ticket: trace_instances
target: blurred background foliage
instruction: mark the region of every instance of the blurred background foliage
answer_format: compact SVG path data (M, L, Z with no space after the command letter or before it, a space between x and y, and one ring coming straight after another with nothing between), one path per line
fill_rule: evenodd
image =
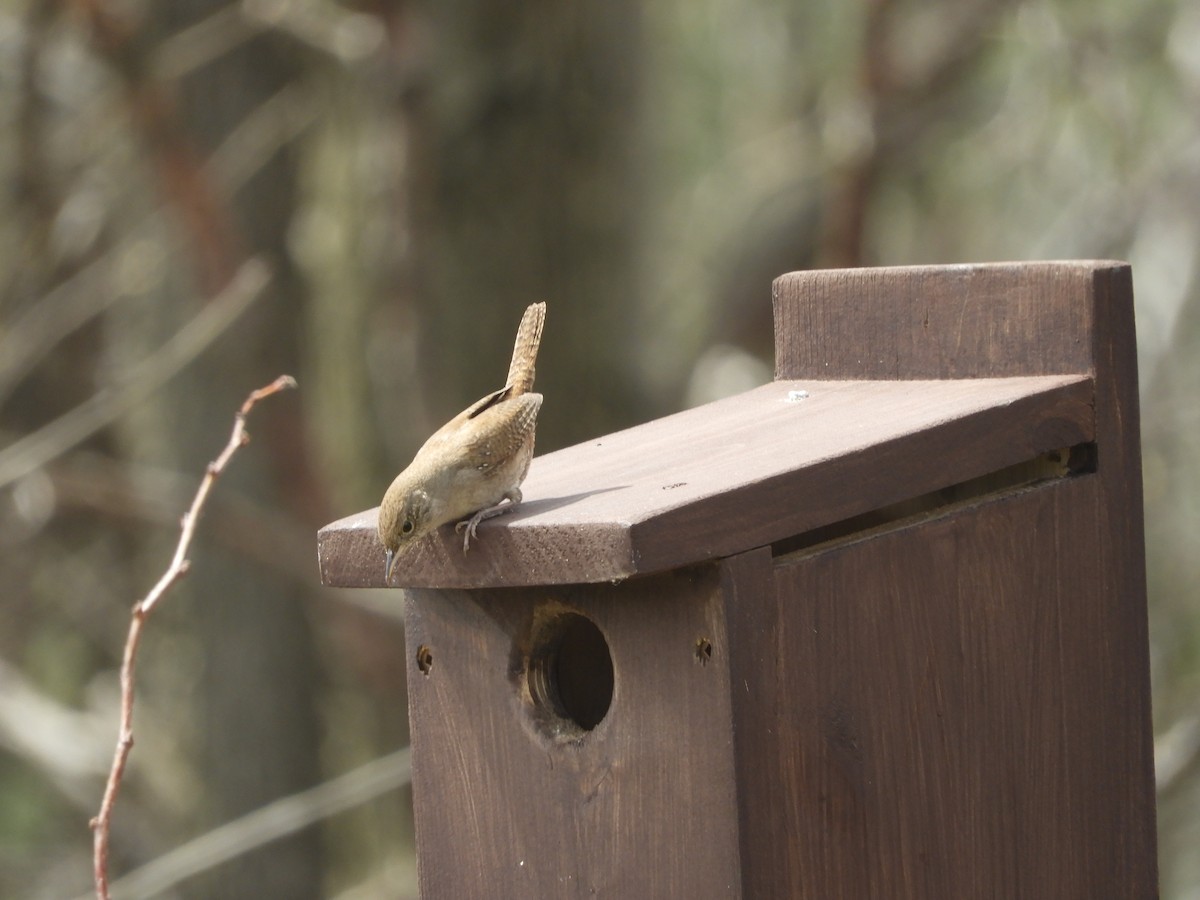
M116 734L118 661L131 607L167 564L181 513L248 391L288 371L302 388L262 404L249 423L255 441L236 458L203 519L190 574L151 622L141 661L135 751L114 827L114 875L132 872L118 897L415 897L411 820L405 787L406 701L399 602L390 592L324 590L316 584L315 529L371 505L432 428L497 383L521 308L539 298L551 304L538 381L547 396L538 442L542 452L769 380L771 367L770 279L795 268L1073 257L1128 258L1134 265L1141 369L1163 896L1200 898L1200 559L1194 537L1200 524L1200 290L1200 6L1180 0L886 0L798 4L774 0L581 0L575 4L296 0L0 0L0 598L0 896L61 898L90 890L90 831ZM211 829L291 796L275 822L316 821L270 841L266 814L251 818L221 852Z

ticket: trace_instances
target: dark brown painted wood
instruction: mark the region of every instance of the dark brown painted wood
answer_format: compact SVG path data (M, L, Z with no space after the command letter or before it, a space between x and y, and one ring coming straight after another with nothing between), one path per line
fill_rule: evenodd
M733 683L752 686L735 709L745 897L1151 897L1155 895L1154 803L1139 723L1148 696L1140 693L1146 652L1139 624L1146 612L1096 552L1104 545L1103 487L1097 474L1048 483L902 528L764 565L761 557L741 565L741 585L729 605Z
M950 290L928 269L897 295L899 316L921 297L940 310L961 290L962 342L977 354L961 361L939 339L920 347L925 316L909 317L913 341L893 371L928 375L1088 369L1096 376L1097 471L950 508L930 518L772 560L765 549L726 560L732 682L754 699L734 705L743 877L746 897L1157 897L1154 786L1131 277L1127 266L1054 263L1044 267L977 267L948 273ZM777 313L794 330L781 334L782 370L791 375L862 365L888 294L868 289L887 273L805 273L777 287ZM804 338L796 324L848 306L852 316L840 327L861 333ZM969 298L981 296L1007 310L1003 316L981 315ZM1003 359L978 350L980 340L1008 347ZM1047 282L1004 292L1022 274ZM885 367L866 365L871 377L886 377Z
M796 272L781 276L774 284L776 355L776 378L939 379L1085 373L1092 372L1096 314L1091 301L1094 278L1128 271L1128 264L1108 261L1063 261L873 268Z
M719 579L714 566L608 586L578 586L567 592L551 589L410 592L406 610L415 805L421 896L426 900L484 898L713 898L741 896L726 637ZM523 676L535 623L568 610L582 614L601 630L611 651L614 690L607 716L576 743L558 741L542 726ZM417 664L422 647L428 655L427 675ZM702 659L696 649L702 639L711 649Z
M808 381L780 382L535 459L518 510L482 525L468 554L448 526L398 565L394 583L403 587L469 587L609 581L730 555L1030 459L1040 453L1093 439L1093 386L1087 376L1060 376L944 381ZM350 587L383 586L383 552L376 535L376 512L371 510L322 528L317 545L324 583ZM806 398L788 402L793 391L806 391Z

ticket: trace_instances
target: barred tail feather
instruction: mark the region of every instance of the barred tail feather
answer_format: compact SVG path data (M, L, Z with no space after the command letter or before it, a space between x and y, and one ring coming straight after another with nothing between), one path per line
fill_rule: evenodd
M513 355L506 383L510 390L512 396L518 396L531 390L534 382L536 357L538 352L545 318L546 305L543 301L529 306L523 316L517 333Z

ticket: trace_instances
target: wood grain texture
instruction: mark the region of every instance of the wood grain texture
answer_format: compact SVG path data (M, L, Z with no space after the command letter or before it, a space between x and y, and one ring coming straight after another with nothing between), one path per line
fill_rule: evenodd
M525 500L516 511L480 527L479 540L466 555L449 527L423 543L397 565L396 585L414 587L469 587L600 582L659 571L734 554L891 503L982 475L1047 451L1093 440L1093 385L1085 375L1052 376L946 381L806 381L780 382L535 459L524 486ZM374 509L326 526L317 540L322 578L325 584L350 587L383 586L383 552L375 532ZM789 402L790 391L807 391L805 399Z
M1146 776L1141 716L1149 704L1142 685L1144 605L1126 592L1120 571L1097 554L1108 545L1104 488L1099 475L1085 475L1040 486L877 536L776 560L748 554L734 570L729 612L733 685L749 685L735 706L745 897L1153 897L1156 893L1153 783Z
M611 586L575 587L568 593L551 589L409 592L406 616L420 892L426 900L513 897L712 898L741 896L727 653L719 577L714 566ZM542 731L522 681L533 624L547 613L566 609L584 615L602 631L612 652L614 693L607 716L578 743L560 743ZM426 675L416 666L417 651L424 646L433 661ZM712 653L702 663L696 655L696 641L709 640Z
M875 268L795 272L779 277L773 285L776 328L776 378L883 379L977 378L1092 372L1095 330L1094 281L1102 272L1106 278L1128 269L1128 264L1105 261L1063 261Z

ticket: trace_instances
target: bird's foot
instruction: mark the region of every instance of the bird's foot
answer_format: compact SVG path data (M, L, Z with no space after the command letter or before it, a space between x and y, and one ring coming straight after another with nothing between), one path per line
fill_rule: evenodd
M511 510L517 504L510 498L508 503L503 502L478 511L468 520L458 522L455 526L455 532L464 532L463 547L464 554L468 551L471 539L477 538L476 530L480 522Z

